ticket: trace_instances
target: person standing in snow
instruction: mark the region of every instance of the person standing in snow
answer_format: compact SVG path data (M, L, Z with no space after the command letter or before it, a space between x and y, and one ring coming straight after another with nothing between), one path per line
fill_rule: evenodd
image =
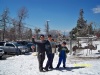
M52 49L52 52L51 57L52 55L51 62L49 68L52 69L53 69L53 62L54 56L56 52L56 43L54 39L52 39L51 43L50 41Z
M61 46L61 47L58 48L59 54L59 60L56 68L59 68L60 65L63 60L63 67L66 68L66 61L67 55L65 54L70 52L69 51L67 47L66 46L66 42L63 42Z
M39 41L35 41L34 38L36 37L33 36L32 38L32 42L37 45L37 50L38 54L37 54L39 65L39 70L40 72L44 72L43 69L43 63L45 59L45 51L46 51L45 47L46 41L44 35L40 35L40 40Z
M79 48L76 46L77 45L73 46L72 50L73 48L73 55L76 55L76 50Z
M50 35L48 35L48 39L45 46L46 50L46 54L48 59L46 65L44 69L45 69L47 72L49 68L52 61L52 48L51 44L52 40L52 36Z

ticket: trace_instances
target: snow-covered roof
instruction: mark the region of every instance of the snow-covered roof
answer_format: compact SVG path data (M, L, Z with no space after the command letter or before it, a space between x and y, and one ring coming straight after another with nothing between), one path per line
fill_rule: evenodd
M95 37L77 37L77 39L93 39L97 37Z

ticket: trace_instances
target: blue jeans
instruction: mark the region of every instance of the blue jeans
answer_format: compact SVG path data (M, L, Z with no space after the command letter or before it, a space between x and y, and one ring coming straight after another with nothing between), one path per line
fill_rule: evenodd
M50 65L52 61L52 54L51 53L47 53L47 57L48 59L45 67L47 70Z
M53 68L53 64L54 54L53 52L51 55L51 62L49 67L52 68Z
M63 62L63 67L67 66L66 65L66 57L59 57L59 60L57 66L59 69L59 65L60 67L62 60Z

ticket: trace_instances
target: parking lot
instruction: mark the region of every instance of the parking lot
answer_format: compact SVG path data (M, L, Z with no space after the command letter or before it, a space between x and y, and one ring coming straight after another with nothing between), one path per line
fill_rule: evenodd
M0 60L6 60L6 58L14 56L15 55L9 55L5 54L7 55L3 55L1 59L0 57Z

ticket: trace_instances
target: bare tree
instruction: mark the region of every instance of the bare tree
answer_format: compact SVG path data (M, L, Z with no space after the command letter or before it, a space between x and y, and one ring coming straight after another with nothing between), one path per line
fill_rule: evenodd
M35 28L34 31L36 35L37 40L38 38L38 36L41 30L39 29L41 28Z
M17 33L16 35L17 30L16 30L18 22L16 19L12 19L11 22L12 20L12 25L13 25L10 30L10 33L11 37L9 38L13 37L12 38L11 40L12 40L16 41L17 37Z
M28 32L28 39L31 39L32 35L32 29L29 29Z
M30 28L26 27L24 27L22 38L25 40L31 40L32 34L32 30Z
M8 17L9 19L8 15L9 11L7 7L3 12L3 14L1 16L1 24L3 27L3 34L2 38L3 42L5 38L5 34L8 21L9 23Z
M22 35L21 31L24 24L23 25L23 20L28 16L27 12L28 13L27 9L25 7L21 8L18 12L18 33L19 35L18 36L20 40L22 36L21 33Z

